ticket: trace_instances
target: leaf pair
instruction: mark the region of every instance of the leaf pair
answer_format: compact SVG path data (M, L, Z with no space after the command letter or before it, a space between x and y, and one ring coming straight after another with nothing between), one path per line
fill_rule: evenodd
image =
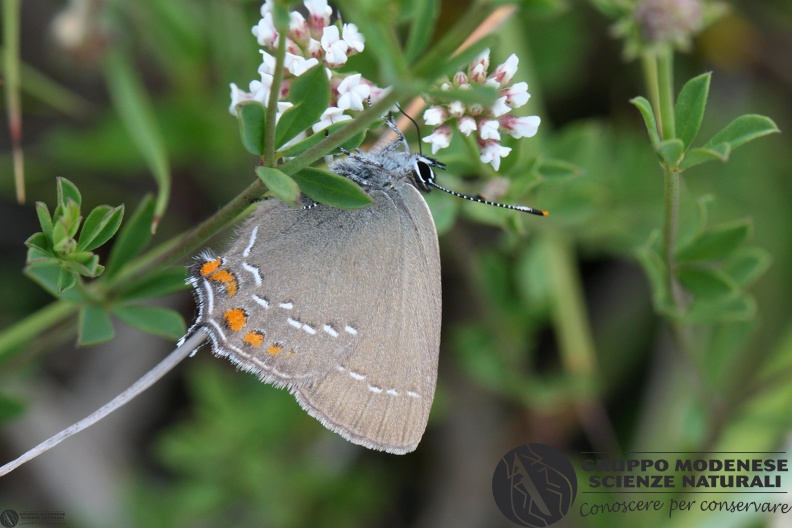
M67 179L61 177L57 179L57 207L51 216L46 203L36 202L36 211L42 231L31 236L25 243L28 248L27 263L27 270L48 267L58 269L58 274L54 290L59 294L67 291L75 286L79 276L94 278L102 274L105 268L99 264L99 257L92 251L103 245L112 238L120 227L124 211L124 206L113 207L105 205L98 206L91 211L84 223L81 214L81 195L77 187Z
M76 186L65 178L57 178L57 206L52 216L43 202L35 204L42 231L28 238L28 261L25 273L51 294L65 301L79 305L78 343L82 345L94 344L112 339L115 332L111 314L135 328L173 340L184 334L185 325L180 315L169 309L135 304L142 301L185 289L185 273L183 268L163 268L143 278L122 283L112 293L107 285L109 279L114 279L125 264L139 254L147 245L152 237L151 228L156 206L155 201L148 195L122 229L110 252L106 268L98 263L99 256L91 252L111 239L120 228L125 206L112 207L103 204L94 208L83 223L80 215L81 195ZM103 280L84 288L75 288L80 276L94 278L102 275Z
M750 237L753 225L749 219L726 223L712 227L706 227L710 197L704 197L699 202L698 218L694 220L693 232L675 248L674 269L669 271L659 247L659 232L654 233L647 244L638 250L638 257L649 277L653 292L653 299L656 309L661 313L693 323L744 320L751 318L755 310L755 301L745 290L769 267L770 258L766 251L745 245ZM673 273L676 280L683 289L686 300L684 313L676 313L670 289L669 273Z
M130 326L151 334L173 340L183 336L186 326L180 314L173 310L163 307L139 305L140 301L152 299L186 289L184 267L163 268L141 278L121 283L112 299L100 304L89 302L84 302L79 311L78 342L82 345L94 344L111 340L115 334L111 314L117 317ZM108 261L106 276L109 280L117 277L124 266L143 251L148 245L152 237L150 226L156 213L156 204L152 196L146 196L125 225L111 251Z
M324 67L320 65L297 77L290 88L289 98L293 105L282 113L274 130L274 148L283 150L274 154L276 159L298 156L318 143L328 135L344 127L344 123L332 124L324 130L297 141L311 126L319 120L329 104L330 88ZM297 204L300 190L315 201L345 209L361 208L372 203L370 197L351 180L323 170L307 168L292 174L288 174L275 167L262 165L256 169L257 175L272 193L287 203ZM242 141L248 151L260 157L265 157L266 134L274 128L267 124L267 107L256 101L249 101L238 105L237 110ZM361 132L346 142L341 148L350 149L358 147L365 137Z
M738 147L754 139L780 131L772 120L764 116L749 114L738 117L717 133L701 147L690 147L698 133L702 123L708 96L711 74L706 73L693 78L687 82L680 92L674 109L676 128L676 137L664 139L660 137L656 116L650 102L641 96L630 100L639 110L644 120L650 139L661 162L675 172L681 172L693 166L712 160L727 161L731 152Z

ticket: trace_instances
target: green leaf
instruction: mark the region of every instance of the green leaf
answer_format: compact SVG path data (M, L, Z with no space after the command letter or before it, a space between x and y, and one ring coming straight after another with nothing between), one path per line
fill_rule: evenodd
M148 243L152 236L151 227L155 212L155 203L151 195L146 195L143 200L121 231L110 253L107 263L107 276L110 277L117 273L121 267L137 255Z
M439 12L439 1L435 0L414 0L411 19L412 23L403 54L409 64L425 53L426 48L432 36Z
M711 73L705 73L690 80L684 85L678 96L675 108L675 116L677 136L683 143L686 150L697 136L700 129L706 105L710 83Z
M90 212L83 225L80 235L80 240L78 246L83 251L83 246L92 241L99 230L102 219L113 209L107 205L101 205L96 207Z
M94 278L100 275L104 271L104 267L99 264L99 256L90 252L81 252L68 255L64 264L66 268L79 274L87 277Z
M81 308L79 312L78 321L78 344L82 346L97 344L111 340L115 334L113 323L108 313L102 307L90 305Z
M643 97L639 96L630 100L633 105L637 107L643 118L649 136L653 146L657 149L660 142L660 138L658 130L656 118L650 102Z
M296 204L299 196L300 189L296 182L290 177L278 169L268 167L260 166L256 168L256 174L272 193L286 203Z
M738 117L714 136L704 147L709 147L723 143L727 143L732 150L751 140L773 133L780 132L775 123L770 119L764 116L751 114Z
M690 208L689 217L679 223L679 230L675 247L676 251L691 244L693 240L700 236L704 232L710 215L710 211L715 199L710 193L699 197L696 201L696 208Z
M39 249L34 247L30 247L27 252L26 265L29 267L35 267L43 265L54 265L60 267L60 259L53 257L51 253L42 251Z
M77 282L78 278L76 273L65 268L61 267L58 275L56 287L57 294L59 295L69 290L75 286Z
M741 287L746 288L762 275L769 267L772 259L768 252L759 248L746 248L733 255L728 261L724 263L723 270L737 282Z
M158 307L128 305L126 306L119 306L113 309L113 313L123 321L129 325L142 331L168 339L176 340L182 337L186 331L186 326L181 316L174 310Z
M69 234L70 227L62 216L55 223L53 227L53 251L59 254L66 254L72 251L76 248L76 243Z
M293 179L297 182L304 193L315 201L342 209L355 209L369 205L374 202L363 190L350 180L334 173L313 168L306 168L293 175Z
M35 205L37 216L43 233L50 241L52 240L53 222L46 203L38 201Z
M659 232L654 232L647 243L637 251L636 255L643 268L648 277L652 293L653 304L657 312L665 315L674 316L675 312L668 287L668 271L662 257L653 247L654 240L659 236Z
M47 238L43 232L37 232L29 237L24 243L26 247L36 249L50 258L52 251L52 246L50 242Z
M280 151L280 156L285 157L294 157L304 152L332 134L348 125L346 122L342 122L332 124L326 128L293 145L287 147ZM339 147L348 150L353 150L359 147L365 139L365 131L361 131L345 142Z
M685 316L685 321L689 323L702 324L710 324L716 322L741 321L749 321L755 317L756 309L756 303L751 297L743 295L732 298L694 300L691 304Z
M131 139L142 155L151 171L158 188L157 200L150 230L154 231L168 204L171 184L171 172L165 144L162 138L155 114L144 87L136 71L132 67L133 61L117 51L112 51L117 48L109 48L105 56L104 69L113 105L130 135Z
M689 149L679 167L682 171L691 167L708 161L717 160L724 162L727 161L731 151L731 148L728 143L721 143L705 147Z
M75 185L67 179L62 177L56 177L57 199L57 203L60 208L65 208L67 205L69 200L72 200L79 207L81 204L81 194Z
M275 136L275 148L277 149L318 121L324 111L328 108L330 99L330 88L325 66L320 64L295 79L289 91L289 99L294 105L283 113L278 121Z
M118 230L121 224L123 217L124 209L123 205L113 208L109 206L103 205L93 209L85 221L81 230L77 248L78 251L91 251L105 244Z
M657 149L657 153L666 165L671 168L677 167L681 161L684 153L685 148L681 140L677 139L671 139L669 140L665 140L658 144Z
M716 299L733 296L737 293L739 288L734 280L721 270L701 267L685 267L678 271L677 276L684 289L691 293L695 298L710 299Z
M240 135L244 146L248 151L257 156L262 156L264 149L264 139L266 127L266 107L257 101L247 101L236 105L239 124Z
M738 222L720 226L703 232L684 247L678 249L676 256L677 262L710 261L724 259L732 254L750 237L752 230L752 224L750 220L743 220Z
M78 289L71 289L67 291L58 292L58 282L62 268L58 260L53 263L48 265L43 262L39 265L29 265L24 270L25 275L35 282L45 290L55 297L59 298L72 302L79 302L84 301L82 292Z
M186 279L186 270L182 267L170 267L157 270L129 284L125 285L120 293L120 299L126 303L159 297L173 293L186 290L188 286L185 281Z

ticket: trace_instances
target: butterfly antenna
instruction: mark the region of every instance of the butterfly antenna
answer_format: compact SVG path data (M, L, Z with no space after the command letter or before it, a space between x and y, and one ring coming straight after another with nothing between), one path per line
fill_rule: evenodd
M419 154L422 155L422 149L420 139L421 134L419 125L415 120L402 109L400 105L396 104L396 106L401 114L402 114L412 123L416 130L419 138L418 145L419 150Z
M533 208L526 206L521 206L505 204L488 200L480 195L470 195L451 190L439 185L432 180L425 183L428 185L451 195L471 201L488 205L527 213L540 216L545 216L550 215L548 211Z

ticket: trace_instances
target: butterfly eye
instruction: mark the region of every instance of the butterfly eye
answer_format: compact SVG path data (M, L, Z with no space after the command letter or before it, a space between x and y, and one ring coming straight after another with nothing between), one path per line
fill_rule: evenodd
M419 159L415 160L413 172L416 182L421 189L427 192L430 192L430 185L435 181L435 175L430 165Z

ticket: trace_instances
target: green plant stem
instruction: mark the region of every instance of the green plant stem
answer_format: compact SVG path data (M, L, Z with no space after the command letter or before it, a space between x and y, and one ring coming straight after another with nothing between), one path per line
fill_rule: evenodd
M575 391L575 405L580 421L592 442L600 449L619 451L618 442L599 396L598 376L599 372L591 327L588 319L580 276L575 266L576 259L574 250L570 242L563 236L558 233L546 233L541 241L546 257L546 268L553 296L551 315L564 369L574 381Z
M74 315L78 309L78 305L66 301L58 300L29 315L0 333L0 361L4 360L11 354L40 335L47 329Z
M434 45L429 52L416 63L413 71L416 77L423 78L435 78L439 75L438 63L447 63L449 57L453 57L460 43L465 41L481 23L492 10L493 6L488 2L484 1L474 4L473 8Z
M674 171L665 167L664 172L664 213L663 238L664 256L670 278L674 275L675 260L674 253L678 225L680 173Z
M20 66L20 0L6 0L3 4L3 40L4 48L3 73L5 88L9 130L12 147L13 163L17 201L21 204L25 202L24 168L24 162L22 146L22 125L19 70Z
M264 149L263 162L266 167L275 167L275 161L274 157L275 149L275 136L278 101L280 94L284 71L285 52L286 42L286 31L279 31L278 46L276 52L276 61L272 84L269 95L266 112L266 128L264 140Z
M661 135L663 140L672 139L676 137L675 126L674 101L673 72L673 53L671 49L665 49L659 55L657 62L657 84L659 92L659 114L661 117Z
M655 109L655 118L657 122L658 133L662 134L662 115L656 110L660 108L660 96L658 74L658 66L656 54L651 51L646 51L641 57L643 72L649 100L653 109Z
M676 250L679 218L681 171L663 165L664 186L663 257L667 272L667 285L675 315L669 321L676 348L682 360L689 367L685 370L691 375L692 388L699 399L708 407L712 434L716 434L719 429L718 421L723 409L716 396L709 389L703 367L696 356L691 340L691 328L680 318L687 312L688 302L682 287L677 278ZM645 82L650 88L650 96L657 101L652 101L662 141L676 138L673 78L673 50L668 47L659 51L655 60L645 58Z

